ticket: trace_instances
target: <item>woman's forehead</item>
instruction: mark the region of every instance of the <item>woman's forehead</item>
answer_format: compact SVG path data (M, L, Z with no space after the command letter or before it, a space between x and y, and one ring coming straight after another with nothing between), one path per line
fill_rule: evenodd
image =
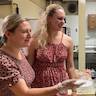
M27 26L25 25L31 26L28 21L24 21L19 24L21 26Z
M65 13L63 9L58 9L54 12L57 14L61 14L65 15Z
M56 10L56 11L53 15L53 16L58 17L65 17L65 12L61 9L60 9Z
M24 21L20 23L19 26L15 29L18 30L22 30L31 29L31 26L28 21Z

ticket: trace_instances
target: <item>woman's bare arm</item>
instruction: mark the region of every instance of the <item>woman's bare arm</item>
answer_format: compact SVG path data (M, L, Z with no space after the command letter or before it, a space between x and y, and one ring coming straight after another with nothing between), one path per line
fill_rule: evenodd
M28 55L26 57L29 63L32 64L33 64L34 60L35 51L37 44L36 40L34 39L32 39L30 46L28 48Z
M52 96L56 94L58 92L57 87L57 86L48 87L44 88L28 88L24 80L25 79L21 79L17 82L19 83L17 83L13 86L10 87L10 90L17 96Z
M69 42L68 53L67 64L66 65L68 74L70 79L75 78L77 77L75 71L75 69L73 57L73 43L71 38L70 37Z
M53 96L57 94L55 93L62 91L63 89L63 91L69 88L73 89L71 88L75 87L77 87L79 86L73 83L77 80L73 79L65 80L61 82L56 85L50 87L38 88L31 88L27 87L26 83L24 79L19 79L19 81L14 85L10 87L9 87L12 92L17 96Z

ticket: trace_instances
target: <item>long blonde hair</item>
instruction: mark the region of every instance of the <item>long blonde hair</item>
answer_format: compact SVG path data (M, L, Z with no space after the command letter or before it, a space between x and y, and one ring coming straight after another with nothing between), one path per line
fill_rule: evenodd
M38 47L41 46L41 47L45 47L45 46L48 42L48 35L49 37L48 30L48 25L47 20L48 16L53 16L56 10L60 9L64 10L63 7L58 4L49 4L51 5L47 6L46 10L44 11L39 20L38 27L37 26L37 30L38 31L34 32L33 37L36 37L37 39Z

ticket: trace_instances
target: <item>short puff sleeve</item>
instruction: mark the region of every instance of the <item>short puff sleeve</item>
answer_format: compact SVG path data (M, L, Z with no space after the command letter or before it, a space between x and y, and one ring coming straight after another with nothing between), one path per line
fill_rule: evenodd
M10 59L11 58L6 58L2 57L4 58L0 58L0 87L2 84L2 86L6 85L7 86L11 86L17 83L20 77L21 78L23 77L20 75L20 71L18 66L17 66L15 61ZM1 57L1 56L0 55L0 57Z

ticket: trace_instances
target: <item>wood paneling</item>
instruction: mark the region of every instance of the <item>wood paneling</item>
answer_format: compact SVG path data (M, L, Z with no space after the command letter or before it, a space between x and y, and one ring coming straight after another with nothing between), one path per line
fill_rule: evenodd
M96 29L96 14L89 14L88 17L88 29L91 30L92 30Z

